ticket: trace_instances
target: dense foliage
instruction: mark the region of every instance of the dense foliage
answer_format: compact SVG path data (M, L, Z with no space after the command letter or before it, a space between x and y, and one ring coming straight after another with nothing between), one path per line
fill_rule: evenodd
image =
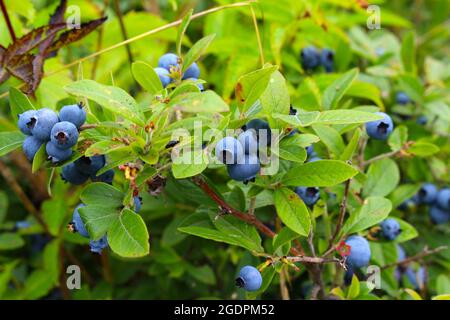
M374 1L375 8L365 1L264 0L245 2L224 1L83 1L1 0L6 9L0 19L0 295L1 299L257 299L446 299L450 298L449 200L449 154L450 94L448 1ZM80 13L82 28L65 31L60 22ZM66 284L73 281L73 264L81 269L81 288L75 290ZM380 13L380 28L373 28Z

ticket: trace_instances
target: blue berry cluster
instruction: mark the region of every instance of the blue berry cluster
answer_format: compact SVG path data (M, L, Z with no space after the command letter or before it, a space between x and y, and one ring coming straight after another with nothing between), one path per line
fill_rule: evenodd
M430 183L425 183L419 190L412 198L407 200L399 206L399 209L404 210L417 205L425 205L430 207L429 211L430 217L433 223L438 224L442 224L446 223L450 221L450 188L446 187L439 190L434 184Z
M254 180L261 168L259 158L260 147L264 148L271 145L271 129L266 121L259 119L253 119L243 127L243 132L239 135L237 139L233 137L226 137L222 139L216 144L215 153L218 160L227 165L227 170L229 175L233 180L246 182Z
M370 246L367 240L363 237L357 235L353 235L348 237L345 243L349 248L350 252L346 259L347 270L344 276L344 282L350 285L353 274L359 269L368 265L371 257L371 253Z
M257 268L247 265L249 266L244 266L240 271L238 276L235 281L236 285L237 286L246 290L247 291L258 291L260 288L262 284L262 277L260 272Z
M302 66L304 70L311 71L319 67L319 66L323 66L324 70L328 73L334 72L334 51L330 49L324 48L321 52L313 46L309 46L301 50L301 60Z
M385 113L381 112L377 112L376 114L383 116L383 119L370 122L367 122L365 126L367 134L372 138L378 140L386 140L392 132L394 128L394 125L392 120L390 116Z
M114 177L114 170L112 169L108 170L100 175L97 176L97 172L105 166L106 160L104 155L97 155L99 156L86 157L84 156L69 164L63 167L62 170L61 176L63 180L72 184L76 185L80 185L86 182L90 178L94 182L102 182L112 184Z
M49 159L54 163L64 161L70 158L72 154L72 148L77 142L79 135L78 129L86 120L86 112L81 104L64 106L60 111L59 116L52 109L44 108L37 110L30 110L18 115L18 125L21 132L27 135L23 143L23 150L27 158L32 161L42 144L46 143L46 151Z
M158 67L154 69L164 87L168 86L174 79L173 74L180 73L181 71L181 60L176 54L172 53L167 53L160 57L158 63ZM189 66L182 76L182 80L197 80L200 75L200 70L198 65L195 61L191 66ZM204 90L203 84L198 84L199 89L202 91Z

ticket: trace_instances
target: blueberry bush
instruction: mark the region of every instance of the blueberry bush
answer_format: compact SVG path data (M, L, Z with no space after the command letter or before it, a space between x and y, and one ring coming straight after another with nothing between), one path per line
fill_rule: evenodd
M264 0L239 2L228 0L176 1L92 1L2 0L0 23L0 299L449 299L450 295L450 231L449 146L449 1L361 1Z

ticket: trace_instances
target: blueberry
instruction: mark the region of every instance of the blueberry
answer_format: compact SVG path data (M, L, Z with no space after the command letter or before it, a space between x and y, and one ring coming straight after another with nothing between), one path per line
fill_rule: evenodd
M233 180L240 181L248 181L256 177L260 170L260 165L258 157L255 155L244 155L243 161L241 161L236 164L232 164L227 166L227 170L229 175Z
M24 221L17 221L15 224L15 228L18 229L25 229L29 228L32 224L28 221L26 220L22 220Z
M102 250L107 247L108 247L108 243L106 235L104 236L98 240L91 240L90 243L89 242L91 252L101 254Z
M74 146L77 142L79 135L77 128L73 123L67 121L63 121L55 124L51 131L51 142L58 148L63 150L68 149Z
M270 146L271 144L271 130L269 125L266 121L259 119L253 119L246 124L245 129L246 130L255 129L259 147L263 147Z
M32 125L31 130L32 135L38 139L44 141L50 140L51 131L53 127L59 120L57 114L53 110L46 108L38 110L36 115L32 118L32 122L34 122L34 125Z
M377 115L379 115L383 116L383 119L370 122L366 123L366 130L368 135L372 138L379 140L386 140L393 130L394 127L393 122L390 116L382 112L376 112Z
M307 156L309 157L313 155L314 151L314 146L312 143L310 146L306 147Z
M416 274L412 268L411 267L407 267L404 273L414 288L419 288L418 282L417 281Z
M225 164L234 164L242 160L244 155L244 151L243 147L240 142L236 139L232 137L225 137L219 141L216 145L215 150L215 154L218 160Z
M447 223L450 219L450 212L448 211L446 211L435 205L433 205L430 209L430 216L433 223L438 224L442 224Z
M170 72L171 72L175 69L179 69L179 66L180 60L177 55L176 55L172 53L167 53L160 57L159 61L158 62L158 67L163 68Z
M141 209L142 205L142 198L138 196L134 196L133 200L134 202L134 210L137 214Z
M302 66L304 70L311 70L319 66L321 61L321 57L319 53L315 47L314 46L310 46L303 49L302 48L301 55L301 60Z
M87 157L83 156L75 161L75 165L80 172L86 175L95 176L98 171L105 166L106 162L105 156L103 155L96 155L98 156Z
M419 116L416 120L416 123L423 126L427 124L428 120L427 117L422 115L423 116Z
M406 259L406 253L402 246L401 245L397 245L397 262L401 261Z
M329 49L326 49L326 48L322 50L320 60L321 58L321 63L327 73L330 73L334 71L334 51Z
M368 265L371 256L371 252L370 247L368 241L364 238L360 236L355 235L349 237L345 242L350 248L350 253L347 259L347 263L353 268L360 268Z
M89 176L79 171L75 164L76 163L70 163L62 168L62 171L61 176L63 180L72 184L76 185L80 185L84 183L88 180Z
M417 202L419 204L432 204L435 200L437 196L438 191L435 185L430 183L424 183L417 193L414 198Z
M27 135L31 135L31 130L34 126L36 121L37 111L35 110L28 110L23 113L18 115L18 126L21 132Z
M70 225L73 231L78 233L82 236L88 238L89 238L89 234L81 217L79 213L79 208L86 206L83 204L79 204L74 210L72 218Z
M200 75L200 70L197 63L194 62L185 72L182 78L183 80L186 79L191 78L198 79Z
M49 141L46 145L46 151L48 155L50 160L54 163L56 163L64 161L70 158L72 154L72 150L71 149L67 149L63 150L64 149L59 149L53 142Z
M59 116L60 121L65 121L69 122L73 124L78 128L82 126L85 123L86 119L86 112L81 103L80 104L68 105L60 109Z
M251 266L245 266L240 270L238 278L234 281L239 288L243 288L247 291L258 291L260 288L262 284L262 277L260 272L255 267Z
M383 221L380 225L382 232L383 236L388 240L394 240L401 232L400 225L397 220L396 220L392 218L388 218Z
M202 93L204 91L204 87L202 83L198 83L197 86ZM198 79L194 78L188 78L185 80L190 80L195 81Z
M309 206L313 206L318 200L320 196L319 188L317 187L302 187L300 186L295 188L295 191L298 196L303 200L305 204Z
M415 202L413 199L408 199L406 200L398 206L398 209L403 210L408 210L410 208L414 207L416 203Z
M257 154L258 148L258 143L255 130L254 129L250 129L248 130L243 132L238 136L238 140L241 144L243 147L245 155L246 154Z
M96 177L91 176L92 181L97 182L101 182L109 184L113 184L111 183L113 182L115 173L113 169L110 169L98 176L94 176Z
M411 102L410 98L409 97L406 93L402 92L398 92L396 95L396 101L398 104L405 105Z
M164 88L168 85L169 85L172 80L172 79L169 75L169 71L163 68L157 67L158 68L154 68L154 70L158 76Z
M42 141L37 139L33 136L29 136L24 139L22 146L23 150L23 151L29 161L33 160L35 155L43 143Z
M437 204L441 209L449 211L450 209L450 188L443 188L438 192L436 200Z
M351 284L354 273L354 271L352 267L348 266L347 265L347 269L344 275L344 283L347 287L348 286Z

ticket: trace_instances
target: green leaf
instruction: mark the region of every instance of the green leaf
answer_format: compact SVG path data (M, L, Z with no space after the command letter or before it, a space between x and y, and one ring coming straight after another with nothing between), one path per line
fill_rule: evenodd
M215 34L211 34L201 39L195 43L187 53L183 59L182 72L183 73L196 61L197 61L206 50L215 37Z
M282 181L285 185L290 186L321 187L326 187L336 185L345 181L357 174L359 172L351 166L341 161L333 160L319 160L316 161L294 166L287 172Z
M145 126L145 121L138 105L134 99L127 92L122 89L117 87L104 85L91 80L79 80L81 81L74 82L68 85L64 88L68 93L72 95L85 97L96 102L104 108L112 112L141 126Z
M432 300L450 300L450 294L443 294L439 295L432 297Z
M18 115L26 111L35 109L34 105L32 104L27 96L18 89L14 87L10 87L9 92L9 100L11 111L12 118L15 120L18 119Z
M216 113L225 112L229 111L229 106L224 102L222 98L213 91L207 90L203 92L189 92L181 94L172 99L169 104L169 108L176 108L184 112L197 113L203 112L206 113Z
M332 127L323 125L313 125L313 129L319 137L320 139L335 156L341 155L345 148L345 145L342 137L337 130Z
M200 282L209 285L214 285L216 282L216 278L214 273L211 267L207 265L206 265L199 267L189 266L187 270L188 270L189 274L195 279Z
M331 110L327 111L321 112L318 118L311 124L325 124L329 125L333 124L351 124L364 123L382 119L382 116L378 115L374 113L356 110Z
M403 70L407 73L415 74L416 72L415 57L415 40L413 31L409 31L403 38L401 49L401 59L403 67Z
M180 55L181 57L181 49L183 37L187 29L190 22L193 11L193 9L190 9L183 18L178 30L176 41L176 51L179 57Z
M406 150L407 152L411 153L420 157L427 157L439 152L439 147L431 143L425 142L416 142Z
M173 160L172 168L172 172L175 178L180 179L190 177L199 174L204 171L207 167L209 162L207 154L204 150L194 150L192 151L186 151L179 157Z
M387 158L375 162L371 164L368 170L367 175L367 179L364 185L363 190L363 197L372 196L382 196L382 197L387 195L396 188L399 182L400 178L399 168L398 167L394 160Z
M146 63L141 61L132 63L132 70L133 76L142 88L151 94L155 94L163 89L161 81L156 73L152 67Z
M274 194L275 204L276 210L278 215L281 220L286 226L300 235L307 236L309 233L311 222L310 216L307 207L301 199L296 193L291 190L287 188L276 189Z
M347 297L349 299L354 299L358 297L360 292L360 283L356 275L354 274L353 273L352 280L350 286L348 290Z
M290 106L290 97L287 85L286 80L283 76L279 71L275 71L270 75L270 79L268 84L260 99L261 106L265 114L270 117L275 112L288 114Z
M0 266L0 271L1 269L0 276L0 297L1 299L3 295L7 288L13 273L14 268L17 266L18 262L17 260L5 264Z
M300 235L289 228L287 227L283 227L280 232L277 233L272 242L273 244L273 252L274 252L279 248L285 244L288 243L293 240L300 237Z
M349 96L367 99L373 101L379 108L384 109L384 105L381 99L381 93L379 88L375 85L371 83L359 81L357 80L352 83L352 84L346 93L347 96Z
M392 151L396 151L400 150L407 141L408 137L408 128L405 126L401 125L394 129L393 133L389 136L388 141L389 146L390 146Z
M6 232L0 234L0 251L5 250L12 250L17 249L21 247L25 244L25 242L22 237L18 234L16 233L12 233Z
M396 208L405 201L412 198L418 191L420 189L420 185L412 184L404 184L399 186L389 195L389 199L391 200L393 208Z
M405 242L415 238L418 236L418 232L412 225L405 221L401 219L394 217L392 218L396 220L399 222L401 232L399 236L394 240L397 242Z
M43 270L36 270L28 277L25 283L24 290L24 299L33 300L40 298L46 295L53 288L54 284L53 279L53 275L48 272L49 271Z
M53 236L57 236L59 234L60 230L65 218L67 206L66 200L62 198L54 198L45 201L42 205L43 218L50 232Z
M91 157L97 155L103 155L107 154L111 152L117 151L121 149L129 149L130 147L125 145L122 141L102 140L104 141L100 141L93 144L87 149L86 150L84 155L87 157Z
M2 224L6 216L9 205L9 199L5 192L1 191L0 192L0 225Z
M423 300L419 294L415 291L411 289L407 288L404 289L407 294L414 300Z
M32 166L32 173L36 173L47 159L48 157L47 153L46 152L46 143L43 143L38 150L35 155L33 159Z
M93 240L97 240L104 236L113 222L117 220L119 216L119 209L116 209L100 204L98 205L90 205L79 208L79 212L89 234Z
M149 240L149 236L147 228L141 216L128 209L124 209L117 219L112 224L107 232L108 242L112 250L117 254L123 257L131 257L129 258L141 257L149 254L150 249Z
M124 195L121 191L114 187L108 184L99 182L97 183L92 183L85 187L80 196L82 202L87 205L95 205L102 206L106 208L117 208L122 206L122 202Z
M21 146L25 137L20 131L13 131L11 132L0 132L0 157L4 156L10 152L15 150Z
M246 292L246 295L247 299L252 300L259 296L266 291L272 282L273 278L274 277L276 273L276 269L273 267L266 267L261 273L262 279L262 283L261 287L258 291L252 292Z
M344 74L339 78L333 82L330 86L326 88L323 94L322 100L324 109L328 110L329 109L333 109L337 107L339 102L350 87L352 83L357 77L359 73L358 69L352 69Z
M53 239L50 243L46 245L43 254L44 268L52 277L54 285L57 285L59 281L59 277L60 269L59 265L60 245L60 239Z
M382 197L370 197L365 199L363 205L357 210L350 215L343 227L342 232L344 234L349 234L358 232L366 229L379 223L385 219L389 214L392 208L391 202L387 199Z
M303 163L307 156L305 147L301 146L305 139L300 136L302 135L294 134L296 135L286 137L280 141L279 146L278 153L280 157L286 160Z
M271 78L272 73L274 73L278 68L277 66L267 65L262 68L242 76L238 80L236 87L236 96L238 101L238 105L241 112L242 113L248 110L260 97L263 94L267 87Z
M355 151L356 151L361 133L361 129L357 128L359 129L356 129L353 135L348 144L343 151L340 156L339 159L343 161L351 160Z

